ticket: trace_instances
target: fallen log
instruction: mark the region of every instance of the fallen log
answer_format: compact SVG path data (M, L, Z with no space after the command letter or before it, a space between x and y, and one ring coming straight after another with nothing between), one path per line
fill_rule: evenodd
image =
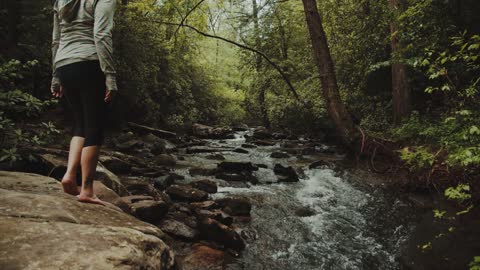
M146 126L138 124L132 122L128 122L128 126L134 131L136 131L142 133L151 133L161 138L176 138L177 136L177 134L173 132L162 130Z

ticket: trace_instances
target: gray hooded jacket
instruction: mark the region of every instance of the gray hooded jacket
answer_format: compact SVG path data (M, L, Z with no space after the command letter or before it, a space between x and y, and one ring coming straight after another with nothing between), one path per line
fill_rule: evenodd
M65 65L77 62L92 60L99 60L101 68L106 77L106 86L108 90L113 91L118 90L116 83L115 70L113 58L112 33L114 25L114 16L116 5L116 0L56 0L54 6L54 17L52 47L52 68L53 72L52 87L57 88L61 83L56 74L56 69Z

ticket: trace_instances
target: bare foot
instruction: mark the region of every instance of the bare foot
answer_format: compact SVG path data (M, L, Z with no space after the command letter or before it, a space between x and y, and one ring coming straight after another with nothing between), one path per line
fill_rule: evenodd
M67 179L63 179L61 182L63 189L64 192L72 195L76 195L80 194L79 188L76 184L76 182L75 180Z
M99 204L99 205L106 206L105 202L104 202L97 197L95 196L91 197L82 195L77 195L78 201L86 203Z

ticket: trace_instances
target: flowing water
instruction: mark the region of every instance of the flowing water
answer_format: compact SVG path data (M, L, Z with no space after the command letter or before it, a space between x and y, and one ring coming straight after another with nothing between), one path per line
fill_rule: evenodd
M228 265L228 269L290 269L295 270L328 269L402 269L397 259L402 246L406 240L413 227L411 220L412 215L410 207L399 199L379 188L370 187L364 184L365 176L333 168L308 169L308 164L316 158L311 156L304 160L293 157L286 159L272 159L269 154L278 149L280 145L251 149L249 154L226 152L222 153L228 161L248 161L267 165L268 169L260 168L256 175L262 184L233 187L226 185L220 188L215 197L238 195L249 197L253 205L251 222L243 227L247 245L241 256ZM295 183L281 183L265 184L269 182L275 182L276 178L272 170L276 163L294 166L303 172L300 181ZM248 132L236 133L236 139L221 141L209 141L209 146L228 147L237 147L246 141L243 136ZM205 154L196 154L186 158L188 162L212 167L212 160L204 158ZM323 146L320 150L325 150L329 146ZM180 170L181 174L188 175Z

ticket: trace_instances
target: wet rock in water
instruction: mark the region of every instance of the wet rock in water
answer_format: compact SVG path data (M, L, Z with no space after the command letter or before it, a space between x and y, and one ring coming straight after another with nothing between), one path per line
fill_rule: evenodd
M249 149L257 148L257 146L256 145L244 143L245 144L240 145L244 148L251 148Z
M192 176L199 176L197 175L204 176L212 176L216 174L218 170L216 169L218 168L208 168L198 167L194 167L189 169L189 174Z
M206 159L215 160L225 160L225 157L223 155L219 154L213 154L205 156Z
M223 224L212 218L204 217L199 220L199 225L198 225L200 232L201 237L208 240L214 241L223 245L228 248L241 249L245 248L245 244L243 240L237 232L233 229Z
M301 154L304 155L312 155L316 153L316 151L314 147L310 147L306 148L302 149L302 150Z
M205 192L187 185L173 185L168 188L167 188L166 192L172 199L177 200L193 202L200 201L204 201L208 199L208 193Z
M127 174L131 172L132 165L116 157L112 156L104 155L100 155L99 160L107 169L116 174Z
M123 201L128 204L132 204L140 201L149 200L155 200L154 197L145 195L132 195L130 196L126 196L119 198Z
M15 172L0 172L0 229L1 233L0 248L2 255L0 262L0 269L90 269L93 265L97 269L172 269L174 265L174 256L172 250L160 239L165 237L164 233L158 228L117 210L99 205L80 203L75 196L64 194L59 183L55 179L38 175ZM79 256L89 260L78 260Z
M168 218L163 220L157 225L164 232L169 234L174 237L184 240L191 241L195 240L198 237L199 233L198 231L177 220Z
M125 186L123 184L119 177L106 168L100 163L99 162L96 168L96 180L99 180L108 187L117 193L118 195L123 196L129 195L129 193Z
M289 154L282 152L273 152L270 156L270 157L275 158L289 158L290 156Z
M221 250L215 249L205 245L201 244L193 244L192 249L186 256L179 260L179 270L221 270L225 269L225 252Z
M330 166L331 164L331 163L325 160L319 160L314 162L309 165L309 169L313 169L325 166Z
M229 226L233 223L233 219L232 217L221 210L218 209L212 210L199 209L197 212L197 215L202 218L205 217L211 218L216 220L228 226Z
M194 124L192 127L192 131L193 135L194 135L201 138L212 139L232 139L235 137L234 136L231 129L230 128L222 127L213 127L200 124Z
M296 172L291 166L285 167L284 166L280 164L276 164L274 168L274 172L277 176L278 178L278 182L298 182L299 180L298 174Z
M257 171L258 167L254 165L250 162L239 162L225 161L218 164L218 168L224 171L229 172L236 172L236 173L240 172L249 171L247 172Z
M232 128L234 132L235 131L247 131L249 129L248 125L243 124L241 125L235 126Z
M208 193L216 193L218 189L216 182L206 179L202 179L204 180L198 180L190 183L191 186L200 190L204 191Z
M285 134L280 132L276 132L272 134L272 137L277 140L287 139L288 135Z
M216 174L215 175L216 178L228 181L239 182L249 182L253 184L259 184L259 180L250 172L246 171L245 172L233 173L224 172L220 172Z
M251 203L247 198L243 198L237 197L233 198L227 197L228 198L223 198L215 200L216 204L226 213L233 216L250 216L250 212L252 207Z
M414 207L422 209L430 209L434 208L434 203L432 197L429 195L419 194L415 194L411 193L413 194L408 194L407 199Z
M272 141L264 140L256 140L251 143L253 143L260 146L272 146L276 145L276 142Z
M307 217L312 216L316 214L314 210L309 207L300 207L295 210L295 214L300 217Z
M165 216L168 211L168 204L162 201L145 200L141 200L131 203L130 207L132 214L141 220L146 221L151 223L160 220Z
M260 168L263 168L268 169L268 166L265 164L259 164L257 163L254 165Z
M237 153L248 154L249 152L250 151L240 148L236 148L236 149L231 152L233 152Z
M169 153L174 151L176 147L174 144L167 140L159 138L156 136L150 133L144 137L144 141L148 142L148 147L152 153L156 155Z
M176 159L173 155L165 154L160 154L155 157L155 162L157 165L164 166L172 167L176 165Z
M257 139L268 139L272 138L272 134L269 132L267 128L263 127L258 127L256 128L255 128L253 133L253 137Z
M194 202L190 203L191 206L195 208L202 209L212 209L216 207L216 205L215 201L205 201L201 202Z

